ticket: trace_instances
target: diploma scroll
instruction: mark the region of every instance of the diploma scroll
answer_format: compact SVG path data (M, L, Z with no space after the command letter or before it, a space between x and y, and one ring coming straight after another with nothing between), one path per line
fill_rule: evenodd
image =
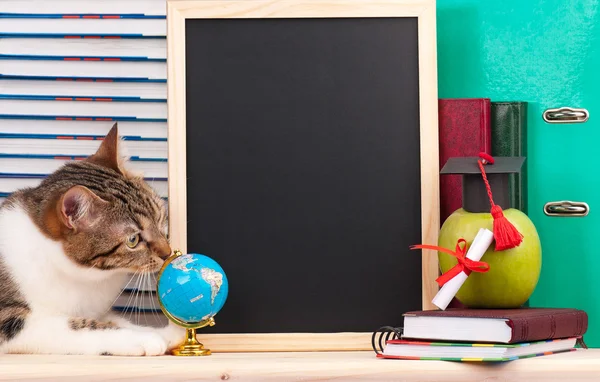
M463 270L445 283L438 292L432 301L434 305L444 311L468 277L468 275L463 268ZM466 258L473 261L479 261L492 243L494 239L493 232L482 227L478 232L467 252ZM471 273L468 269L467 273Z

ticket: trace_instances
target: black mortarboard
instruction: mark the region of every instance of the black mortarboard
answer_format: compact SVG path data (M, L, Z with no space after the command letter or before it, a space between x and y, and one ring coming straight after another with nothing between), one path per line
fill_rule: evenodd
M449 159L440 172L442 174L458 174L462 175L462 205L465 210L472 213L489 212L491 207L490 200L485 183L482 177L482 173L478 163L480 157L454 157ZM509 185L509 175L515 173L519 173L526 157L493 157L494 163L486 163L485 170L492 194L494 203L504 209L510 208Z

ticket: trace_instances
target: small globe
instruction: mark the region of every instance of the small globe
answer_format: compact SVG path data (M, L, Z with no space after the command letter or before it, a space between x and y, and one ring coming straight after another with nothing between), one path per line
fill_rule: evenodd
M205 322L215 316L224 305L228 294L228 282L225 273L219 264L208 256L192 253L172 257L167 259L160 272L158 278L157 292L161 307L167 316L180 325L191 326Z

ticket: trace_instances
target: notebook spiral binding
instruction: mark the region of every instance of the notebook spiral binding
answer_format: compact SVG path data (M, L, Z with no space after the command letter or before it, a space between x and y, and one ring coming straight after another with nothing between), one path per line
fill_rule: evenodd
M383 351L385 344L388 340L401 339L403 332L403 327L381 326L377 331L373 332L372 337L372 347L376 354L380 355ZM376 337L379 335L378 339L376 344ZM379 347L376 346L379 345Z

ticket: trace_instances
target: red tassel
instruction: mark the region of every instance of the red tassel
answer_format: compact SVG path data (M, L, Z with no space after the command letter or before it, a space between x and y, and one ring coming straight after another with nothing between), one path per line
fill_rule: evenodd
M500 251L513 248L519 246L523 240L523 236L504 215L500 206L494 205L491 210L491 213L494 219L493 226L493 232L495 240L495 250Z
M477 162L480 168L490 201L491 207L491 213L494 220L493 223L493 231L495 242L495 250L500 251L513 248L519 246L523 240L523 236L504 215L501 207L494 204L491 189L483 165L486 163L493 163L493 158L484 152L479 155L483 159Z

